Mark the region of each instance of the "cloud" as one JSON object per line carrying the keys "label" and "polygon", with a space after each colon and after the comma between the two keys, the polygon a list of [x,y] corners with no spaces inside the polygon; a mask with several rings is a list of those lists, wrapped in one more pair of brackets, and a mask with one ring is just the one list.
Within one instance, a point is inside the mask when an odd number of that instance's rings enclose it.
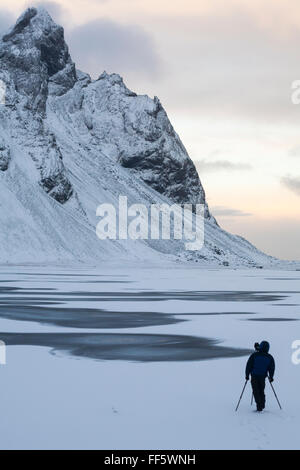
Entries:
{"label": "cloud", "polygon": [[15,21],[14,17],[10,12],[6,10],[0,9],[0,39],[14,23]]}
{"label": "cloud", "polygon": [[294,146],[296,147],[292,147],[288,152],[288,155],[292,157],[300,157],[300,146]]}
{"label": "cloud", "polygon": [[239,163],[234,163],[227,160],[223,160],[209,161],[204,159],[204,160],[197,161],[196,160],[195,165],[198,171],[202,173],[206,172],[227,171],[241,171],[250,170],[252,169],[251,165],[247,164]]}
{"label": "cloud", "polygon": [[214,206],[210,208],[210,209],[214,216],[219,217],[245,217],[252,216],[252,214],[236,209],[230,208],[223,206]]}
{"label": "cloud", "polygon": [[11,11],[0,9],[0,39],[8,30],[8,29],[14,25],[16,21],[18,16],[27,8],[33,6],[37,8],[42,7],[46,9],[55,22],[62,24],[66,21],[65,19],[68,11],[64,9],[60,4],[53,1],[42,1],[42,0],[33,4],[31,0],[27,2],[23,5],[22,11],[18,12],[19,13],[15,15],[10,12]]}
{"label": "cloud", "polygon": [[[40,1],[34,4],[35,8],[41,7],[45,8],[49,14],[55,22],[62,23],[64,19],[65,9],[59,4],[55,2],[51,1],[44,1]],[[31,2],[29,2],[28,6],[31,6]]]}
{"label": "cloud", "polygon": [[286,176],[280,179],[283,185],[296,194],[300,196],[300,176],[298,177]]}
{"label": "cloud", "polygon": [[292,25],[284,35],[281,31],[274,31],[258,22],[245,11],[242,6],[232,5],[225,11],[217,12],[213,15],[205,14],[193,17],[183,15],[180,19],[160,18],[152,28],[159,28],[160,41],[164,47],[164,52],[168,58],[168,72],[163,91],[173,108],[191,113],[213,113],[229,118],[233,115],[240,115],[265,121],[299,121],[299,107],[291,103],[291,82],[300,78],[299,57],[300,29]]}
{"label": "cloud", "polygon": [[[40,0],[38,4],[45,6],[57,21],[65,26],[72,54],[79,67],[97,76],[105,69],[130,77],[132,89],[158,95],[167,106],[169,113],[177,112],[207,116],[216,115],[229,119],[235,116],[267,121],[299,122],[299,107],[291,104],[291,82],[300,78],[299,59],[300,28],[299,4],[289,9],[272,0],[268,0],[268,15],[263,14],[260,8],[251,1],[205,2],[190,1],[188,9],[179,1],[167,7],[162,1],[144,2],[119,0],[111,1],[76,1],[71,7],[71,0],[44,1]],[[81,22],[92,16],[96,19],[71,30],[70,21]],[[162,78],[153,84],[153,77]],[[133,24],[123,24],[126,19]],[[159,45],[159,55],[156,49],[155,44]],[[61,4],[67,9],[64,13]],[[162,59],[164,65],[162,74]]]}
{"label": "cloud", "polygon": [[155,44],[151,36],[140,27],[134,24],[123,24],[107,19],[97,19],[66,32],[66,36],[69,44],[72,57],[79,68],[95,77],[99,76],[103,70],[119,73],[127,79],[128,77],[141,78],[147,77],[150,80],[158,76],[161,71],[161,61],[156,50]]}

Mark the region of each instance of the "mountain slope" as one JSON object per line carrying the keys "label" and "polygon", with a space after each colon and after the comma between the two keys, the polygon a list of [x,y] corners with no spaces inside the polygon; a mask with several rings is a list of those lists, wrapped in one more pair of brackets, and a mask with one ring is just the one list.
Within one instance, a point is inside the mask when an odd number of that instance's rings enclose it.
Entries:
{"label": "mountain slope", "polygon": [[[177,259],[213,262],[221,264],[269,264],[276,261],[262,253],[245,240],[222,231],[210,213],[205,200],[205,193],[194,165],[169,120],[158,98],[151,99],[147,96],[138,96],[127,88],[119,75],[103,73],[93,82],[88,75],[76,70],[65,42],[63,28],[55,24],[44,9],[28,8],[0,43],[0,79],[6,84],[6,102],[0,108],[0,262],[34,262],[83,261],[88,262],[124,258],[128,259],[160,261],[162,252],[167,259]],[[119,195],[128,197],[128,204],[139,203],[148,206],[152,203],[205,204],[205,246],[200,252],[187,252],[182,240],[98,240],[95,231],[97,222],[96,209],[100,203],[111,203],[117,206]]]}

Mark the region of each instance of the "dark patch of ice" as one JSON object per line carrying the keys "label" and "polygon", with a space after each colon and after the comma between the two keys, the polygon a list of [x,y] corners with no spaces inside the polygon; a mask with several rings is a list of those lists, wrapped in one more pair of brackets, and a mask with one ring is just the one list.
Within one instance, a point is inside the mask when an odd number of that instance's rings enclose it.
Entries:
{"label": "dark patch of ice", "polygon": [[0,317],[21,321],[32,321],[59,326],[77,328],[118,328],[131,328],[174,324],[185,321],[181,319],[176,319],[173,315],[147,311],[137,312],[114,311],[102,309],[72,308],[63,308],[40,306],[33,305],[32,303],[25,305],[23,301],[23,305],[0,304]]}
{"label": "dark patch of ice", "polygon": [[266,322],[267,321],[272,322],[276,322],[293,321],[298,321],[298,319],[292,318],[276,318],[278,317],[273,318],[269,317],[265,317],[267,318],[250,318],[246,320],[249,321],[262,321]]}
{"label": "dark patch of ice", "polygon": [[149,334],[119,334],[87,333],[83,334],[69,333],[0,333],[0,338],[7,345],[18,345],[43,346],[51,348],[54,351],[65,352],[78,357],[84,357],[99,360],[122,360],[140,362],[183,361],[193,361],[231,357],[236,357],[248,355],[253,351],[249,349],[242,349],[219,346],[217,340],[200,337],[177,335]]}

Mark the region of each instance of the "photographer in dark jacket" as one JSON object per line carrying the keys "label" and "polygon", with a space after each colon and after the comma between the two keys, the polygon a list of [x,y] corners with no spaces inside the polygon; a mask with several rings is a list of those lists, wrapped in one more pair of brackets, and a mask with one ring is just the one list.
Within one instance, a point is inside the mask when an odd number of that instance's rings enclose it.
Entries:
{"label": "photographer in dark jacket", "polygon": [[251,383],[255,400],[257,407],[257,411],[261,412],[265,407],[265,395],[264,391],[265,387],[265,380],[269,373],[269,379],[271,383],[273,380],[275,369],[275,362],[273,357],[269,353],[270,346],[267,341],[263,341],[259,344],[255,343],[256,352],[251,355],[248,360],[246,367],[246,380],[249,380],[249,375],[251,375]]}

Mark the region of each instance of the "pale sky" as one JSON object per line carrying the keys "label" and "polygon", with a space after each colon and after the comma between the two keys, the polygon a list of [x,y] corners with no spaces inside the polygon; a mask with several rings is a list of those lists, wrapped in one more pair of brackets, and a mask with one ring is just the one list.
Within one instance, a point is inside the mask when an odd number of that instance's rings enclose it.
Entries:
{"label": "pale sky", "polygon": [[220,225],[232,232],[242,235],[269,254],[287,259],[300,259],[300,105],[292,104],[292,83],[300,78],[300,0],[169,0],[67,0],[28,2],[21,0],[0,0],[0,35],[27,6],[44,5],[55,20],[64,26],[72,57],[78,67],[96,77],[104,70],[121,74],[128,87],[139,93],[159,97],[179,135],[196,165],[207,195],[207,200]]}

